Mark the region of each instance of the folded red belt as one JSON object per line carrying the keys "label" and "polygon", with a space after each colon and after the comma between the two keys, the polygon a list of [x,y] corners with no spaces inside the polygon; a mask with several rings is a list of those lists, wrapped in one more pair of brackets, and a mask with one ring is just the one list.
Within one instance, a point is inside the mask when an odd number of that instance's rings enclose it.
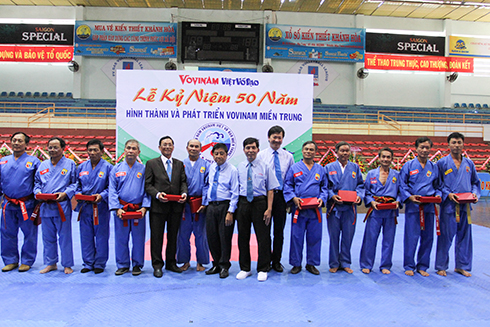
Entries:
{"label": "folded red belt", "polygon": [[456,193],[455,195],[459,196],[458,197],[457,202],[460,204],[470,203],[474,203],[478,200],[474,198],[472,193]]}
{"label": "folded red belt", "polygon": [[56,194],[43,193],[39,193],[37,194],[36,194],[35,198],[39,200],[43,200],[50,201],[56,200],[58,197],[58,195]]}
{"label": "folded red belt", "polygon": [[141,219],[142,217],[142,213],[140,212],[126,212],[122,214],[122,219],[127,219],[125,220],[132,219]]}
{"label": "folded red belt", "polygon": [[430,196],[419,196],[415,198],[422,203],[441,203],[441,199],[440,197]]}
{"label": "folded red belt", "polygon": [[75,197],[76,200],[84,201],[88,201],[91,202],[95,201],[97,197],[92,195],[88,195],[76,194]]}
{"label": "folded red belt", "polygon": [[355,203],[357,199],[357,192],[355,191],[339,190],[338,192],[338,196],[340,196],[342,202],[343,201],[345,203]]}
{"label": "folded red belt", "polygon": [[177,201],[182,200],[182,196],[180,195],[175,195],[167,194],[163,197],[169,201]]}
{"label": "folded red belt", "polygon": [[381,203],[377,204],[377,209],[380,210],[385,210],[396,209],[397,207],[397,206],[396,202],[393,202],[389,203]]}

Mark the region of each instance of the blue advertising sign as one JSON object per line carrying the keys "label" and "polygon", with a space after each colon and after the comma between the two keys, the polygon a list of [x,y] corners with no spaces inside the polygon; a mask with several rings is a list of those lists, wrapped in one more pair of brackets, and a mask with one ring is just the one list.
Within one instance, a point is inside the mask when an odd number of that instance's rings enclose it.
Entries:
{"label": "blue advertising sign", "polygon": [[92,21],[77,21],[75,27],[75,55],[90,56],[131,57],[176,58],[177,48],[176,38],[177,28],[177,23],[154,23],[132,22],[114,22]]}
{"label": "blue advertising sign", "polygon": [[357,28],[306,27],[302,26],[267,24],[266,48],[265,55],[266,58],[297,60],[318,60],[331,61],[360,62],[364,62],[365,42],[365,29]]}
{"label": "blue advertising sign", "polygon": [[484,197],[489,197],[490,195],[490,174],[488,173],[480,173],[482,172],[478,173],[478,176],[480,180],[481,192],[481,196]]}

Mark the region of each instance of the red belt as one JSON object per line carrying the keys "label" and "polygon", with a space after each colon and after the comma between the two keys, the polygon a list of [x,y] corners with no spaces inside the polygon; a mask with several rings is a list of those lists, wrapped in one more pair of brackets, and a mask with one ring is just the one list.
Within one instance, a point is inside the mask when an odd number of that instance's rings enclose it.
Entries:
{"label": "red belt", "polygon": [[[192,212],[192,202],[193,200],[202,199],[202,196],[198,197],[190,197],[188,200],[191,210],[191,216],[194,213],[195,213],[195,219],[193,219],[197,222],[199,219],[199,214],[198,212]],[[185,219],[185,208],[184,206],[183,219],[184,221]]]}
{"label": "red belt", "polygon": [[[136,211],[140,209],[141,208],[141,204],[142,203],[138,204],[129,203],[123,200],[119,199],[120,204],[124,205],[122,209],[125,211]],[[128,222],[125,218],[123,221],[123,225],[124,227],[128,227]],[[138,219],[134,219],[134,226],[138,226],[139,221]]]}
{"label": "red belt", "polygon": [[[384,196],[373,196],[374,200],[379,203],[391,203],[396,201],[396,199],[392,197]],[[364,218],[363,222],[367,222],[366,221],[372,212],[373,212],[374,208],[371,206],[366,214],[365,218]],[[395,222],[397,225],[397,218],[395,214]]]}
{"label": "red belt", "polygon": [[[297,220],[300,210],[301,209],[297,208],[294,214],[293,219],[293,223],[297,223]],[[314,209],[316,210],[314,211],[316,211],[319,223],[322,223],[321,215],[318,207]]]}
{"label": "red belt", "polygon": [[[420,226],[421,230],[425,230],[425,220],[424,209],[424,204],[419,204],[419,210]],[[435,213],[436,219],[436,230],[437,236],[440,236],[441,232],[440,231],[440,224],[438,212],[436,205],[434,204]]]}
{"label": "red belt", "polygon": [[[357,216],[356,214],[355,207],[355,203],[353,203],[352,206],[353,211],[354,215],[354,221],[352,225],[355,225]],[[327,216],[327,220],[330,214],[334,208],[336,203],[334,201],[330,209],[327,213],[326,218]]]}
{"label": "red belt", "polygon": [[83,202],[79,210],[78,219],[77,221],[80,221],[80,216],[83,208],[86,203],[92,204],[93,213],[94,221],[94,226],[100,225],[99,224],[99,220],[98,207],[97,203],[92,203],[84,201]]}
{"label": "red belt", "polygon": [[[35,225],[40,225],[42,221],[41,222],[41,218],[39,214],[41,205],[43,204],[43,202],[39,202],[35,207],[30,219],[33,220]],[[61,206],[60,202],[54,201],[43,201],[46,203],[56,203],[58,207],[59,212],[61,219],[62,222],[65,222],[66,220],[64,212]]]}
{"label": "red belt", "polygon": [[29,195],[18,199],[15,199],[11,198],[6,195],[4,195],[5,199],[7,200],[3,208],[3,214],[5,226],[5,229],[7,229],[6,218],[5,212],[7,204],[10,202],[11,203],[20,206],[24,221],[28,220],[29,218],[26,207],[25,202],[33,198],[33,193]]}

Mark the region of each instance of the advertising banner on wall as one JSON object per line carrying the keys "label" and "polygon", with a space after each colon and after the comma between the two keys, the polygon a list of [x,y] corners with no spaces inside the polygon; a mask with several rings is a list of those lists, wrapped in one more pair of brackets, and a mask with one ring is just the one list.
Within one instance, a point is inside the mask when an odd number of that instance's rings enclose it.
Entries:
{"label": "advertising banner on wall", "polygon": [[457,72],[472,73],[474,70],[474,65],[473,58],[436,57],[426,56],[407,56],[385,55],[366,53],[365,68],[369,69],[390,70],[422,71],[445,72]]}
{"label": "advertising banner on wall", "polygon": [[77,21],[75,27],[75,55],[90,56],[131,57],[175,58],[177,50],[176,36],[177,30],[177,23],[154,23],[132,22],[112,22],[90,21]]}
{"label": "advertising banner on wall", "polygon": [[457,36],[451,35],[449,39],[449,55],[452,56],[480,57],[490,57],[490,38],[482,38],[461,36]]}
{"label": "advertising banner on wall", "polygon": [[325,62],[315,61],[298,61],[287,73],[304,74],[309,74],[313,76],[313,86],[314,84],[313,93],[314,91],[313,97],[316,98],[325,90],[327,86],[335,80],[339,75],[339,74],[332,66]]}
{"label": "advertising banner on wall", "polygon": [[142,71],[120,70],[117,75],[116,93],[117,151],[118,156],[123,153],[125,141],[135,138],[142,144],[140,157],[143,162],[159,156],[158,141],[162,136],[169,135],[174,139],[175,144],[174,157],[180,159],[187,157],[186,146],[189,139],[199,139],[202,144],[202,156],[207,160],[212,161],[211,149],[214,144],[221,142],[227,144],[229,150],[228,159],[234,166],[245,159],[242,143],[246,137],[255,137],[259,139],[261,149],[268,147],[267,130],[274,125],[281,125],[286,131],[283,146],[294,154],[296,160],[301,159],[301,147],[305,140],[312,140],[312,75],[306,75],[199,71]]}
{"label": "advertising banner on wall", "polygon": [[17,44],[21,45],[25,44],[36,45],[59,45],[72,46],[73,44],[74,25],[64,25],[42,24],[0,24],[0,44]]}
{"label": "advertising banner on wall", "polygon": [[440,37],[417,35],[407,35],[380,33],[366,33],[366,52],[415,55],[436,56],[445,56],[445,37]]}
{"label": "advertising banner on wall", "polygon": [[478,176],[480,180],[481,194],[482,197],[489,197],[490,195],[490,174],[488,173],[480,173],[482,172],[478,173]]}
{"label": "advertising banner on wall", "polygon": [[4,61],[7,62],[43,62],[47,63],[62,62],[68,62],[72,60],[73,56],[73,46],[32,46],[0,45],[0,62]]}
{"label": "advertising banner on wall", "polygon": [[365,29],[356,28],[309,27],[305,26],[280,25],[273,24],[267,24],[266,31],[266,45],[265,58],[297,60],[310,60],[356,62],[362,62],[364,59]]}
{"label": "advertising banner on wall", "polygon": [[155,69],[144,59],[123,57],[121,58],[110,58],[108,61],[101,69],[104,73],[115,85],[116,81],[117,72],[120,70],[151,70]]}

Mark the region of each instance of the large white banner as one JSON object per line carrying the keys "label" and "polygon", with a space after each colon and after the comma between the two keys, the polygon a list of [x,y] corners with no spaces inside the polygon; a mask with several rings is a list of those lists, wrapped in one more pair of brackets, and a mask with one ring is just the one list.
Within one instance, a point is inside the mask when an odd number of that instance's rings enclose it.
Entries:
{"label": "large white banner", "polygon": [[245,159],[242,143],[246,137],[255,137],[259,139],[261,149],[268,147],[267,131],[272,126],[281,125],[286,131],[283,147],[292,152],[298,161],[301,157],[301,146],[303,142],[312,138],[312,111],[313,79],[312,75],[295,75],[291,74],[194,71],[142,71],[120,70],[117,74],[116,94],[117,98],[117,150],[118,156],[122,154],[126,140],[133,138],[141,143],[141,158],[143,162],[160,155],[158,148],[158,141],[162,136],[169,135],[174,139],[175,144],[174,157],[182,160],[187,157],[186,146],[188,140],[195,138],[202,142],[202,157],[212,162],[211,149],[215,143],[226,143],[229,149],[229,160],[234,166]]}

